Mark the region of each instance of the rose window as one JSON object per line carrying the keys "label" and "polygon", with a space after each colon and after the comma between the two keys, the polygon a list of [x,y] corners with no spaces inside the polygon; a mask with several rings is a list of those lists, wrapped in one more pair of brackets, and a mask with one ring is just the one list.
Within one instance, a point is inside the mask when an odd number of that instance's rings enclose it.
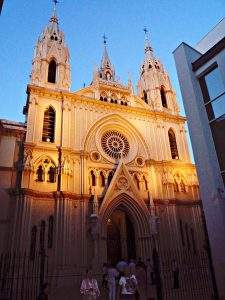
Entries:
{"label": "rose window", "polygon": [[122,157],[120,156],[125,157],[128,155],[130,148],[129,143],[126,137],[122,134],[120,132],[111,130],[104,133],[101,139],[101,144],[103,149],[106,154],[115,159],[121,158]]}

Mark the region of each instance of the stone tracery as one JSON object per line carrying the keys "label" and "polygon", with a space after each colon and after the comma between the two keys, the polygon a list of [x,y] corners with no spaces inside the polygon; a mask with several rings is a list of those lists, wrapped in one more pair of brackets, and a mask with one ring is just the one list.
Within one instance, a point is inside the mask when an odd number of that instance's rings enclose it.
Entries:
{"label": "stone tracery", "polygon": [[106,154],[115,159],[122,158],[120,157],[125,157],[128,155],[130,148],[129,142],[128,141],[126,137],[121,133],[117,131],[113,130],[104,133],[101,139],[101,144],[103,149]]}

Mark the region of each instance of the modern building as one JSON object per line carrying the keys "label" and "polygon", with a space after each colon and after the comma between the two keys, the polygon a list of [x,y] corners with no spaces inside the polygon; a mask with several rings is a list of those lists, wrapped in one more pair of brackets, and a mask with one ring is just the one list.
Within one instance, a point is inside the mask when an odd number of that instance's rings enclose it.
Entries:
{"label": "modern building", "polygon": [[185,110],[187,115],[188,122],[195,160],[200,183],[201,197],[205,214],[216,278],[220,299],[225,299],[225,204],[225,194],[224,190],[225,184],[225,18],[214,27],[195,47],[182,43],[174,52],[174,54],[181,91],[183,97]]}
{"label": "modern building", "polygon": [[[34,262],[37,255],[45,253],[49,259],[41,263],[40,272],[45,270],[44,264],[48,263],[48,272],[40,278],[50,281],[54,298],[66,291],[66,285],[71,292],[90,264],[98,275],[101,271],[102,264],[107,261],[117,262],[121,257],[125,259],[141,257],[145,261],[151,257],[162,283],[159,290],[163,292],[167,299],[181,298],[190,299],[197,295],[202,299],[209,299],[214,292],[210,270],[201,211],[201,204],[195,167],[190,160],[185,128],[186,119],[180,115],[177,100],[168,75],[159,59],[156,58],[147,36],[145,42],[143,62],[140,67],[140,74],[137,94],[135,94],[130,79],[126,85],[116,79],[116,71],[110,59],[105,42],[100,66],[94,73],[90,85],[75,92],[70,91],[71,82],[69,50],[66,45],[64,34],[59,28],[58,19],[54,11],[49,23],[38,39],[32,64],[31,78],[27,88],[27,100],[24,108],[25,124],[1,120],[0,143],[0,252],[27,251],[30,261],[22,263],[22,271],[29,273],[38,270]],[[179,267],[180,279],[179,287],[173,289],[173,277],[174,259]],[[12,255],[6,257],[6,277],[10,272]],[[20,264],[15,262],[11,279],[17,272]],[[33,281],[29,281],[21,290],[27,292]],[[15,283],[4,285],[12,287],[20,285]],[[200,284],[196,286],[196,275]],[[15,281],[22,277],[20,272]]]}
{"label": "modern building", "polygon": [[4,0],[0,0],[0,15],[2,10]]}

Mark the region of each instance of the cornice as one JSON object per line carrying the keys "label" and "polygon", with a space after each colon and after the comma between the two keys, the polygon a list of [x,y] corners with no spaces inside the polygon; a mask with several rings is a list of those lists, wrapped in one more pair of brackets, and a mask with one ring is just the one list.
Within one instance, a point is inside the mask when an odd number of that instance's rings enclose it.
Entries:
{"label": "cornice", "polygon": [[191,200],[193,199],[188,200],[172,199],[153,199],[154,204],[155,206],[160,205],[166,205],[164,206],[172,205],[185,206],[183,205],[188,206],[197,206],[201,205],[201,200]]}
{"label": "cornice", "polygon": [[77,194],[64,191],[59,192],[55,191],[51,192],[43,192],[25,188],[20,188],[22,189],[9,189],[8,191],[11,196],[30,196],[34,198],[41,199],[56,199],[60,197],[63,199],[78,200],[88,200],[90,199],[90,195],[86,194],[80,195],[82,194]]}
{"label": "cornice", "polygon": [[43,97],[54,98],[54,100],[62,100],[62,99],[70,101],[74,104],[78,104],[90,106],[91,109],[95,108],[109,110],[109,106],[111,111],[117,111],[130,113],[138,117],[143,117],[158,120],[168,121],[172,121],[178,123],[184,123],[187,118],[179,115],[173,115],[168,113],[164,111],[153,111],[144,109],[144,108],[128,106],[124,106],[117,104],[106,102],[99,101],[96,99],[81,95],[75,92],[70,92],[59,90],[53,90],[45,87],[41,87],[32,85],[28,85],[27,90],[28,95],[31,93]]}
{"label": "cornice", "polygon": [[[34,149],[38,151],[39,150],[41,151],[46,150],[56,152],[58,152],[58,148],[59,146],[54,143],[44,144],[46,143],[41,144],[37,143],[38,144],[26,142],[25,141],[24,146],[27,149]],[[89,156],[89,152],[81,150],[75,150],[69,147],[62,147],[61,149],[63,154],[71,154],[71,155],[87,157]]]}
{"label": "cornice", "polygon": [[195,170],[196,168],[195,164],[191,163],[192,162],[187,162],[180,160],[166,160],[158,161],[150,159],[148,160],[146,160],[146,165],[149,166],[169,167],[178,168],[190,168]]}

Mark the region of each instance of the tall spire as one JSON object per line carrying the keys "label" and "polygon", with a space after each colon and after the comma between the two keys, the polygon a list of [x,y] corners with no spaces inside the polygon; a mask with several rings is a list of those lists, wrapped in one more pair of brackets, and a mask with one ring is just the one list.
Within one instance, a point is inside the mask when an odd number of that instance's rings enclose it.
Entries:
{"label": "tall spire", "polygon": [[144,47],[146,59],[149,59],[154,57],[153,52],[153,50],[150,44],[150,40],[147,28],[145,26],[143,30],[145,34],[145,49]]}
{"label": "tall spire", "polygon": [[[48,87],[54,89],[59,89],[68,90],[70,87],[70,61],[69,51],[66,45],[65,40],[64,33],[60,29],[58,24],[58,20],[56,10],[57,0],[52,0],[53,5],[53,9],[51,18],[44,30],[40,36],[36,45],[33,62],[31,78],[31,83],[37,85]],[[52,72],[54,78],[51,79],[50,72]]]}
{"label": "tall spire", "polygon": [[99,71],[99,77],[104,80],[111,81],[115,81],[115,71],[113,66],[110,60],[107,49],[107,38],[104,33],[103,38],[103,46],[104,44],[103,55],[101,61],[101,65]]}
{"label": "tall spire", "polygon": [[57,11],[57,9],[56,9],[58,1],[57,0],[53,0],[53,11],[52,16],[50,20],[50,22],[54,24],[54,23],[58,24]]}

